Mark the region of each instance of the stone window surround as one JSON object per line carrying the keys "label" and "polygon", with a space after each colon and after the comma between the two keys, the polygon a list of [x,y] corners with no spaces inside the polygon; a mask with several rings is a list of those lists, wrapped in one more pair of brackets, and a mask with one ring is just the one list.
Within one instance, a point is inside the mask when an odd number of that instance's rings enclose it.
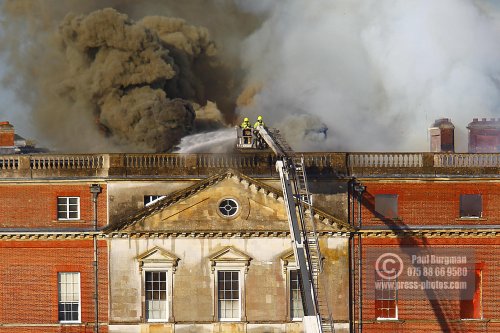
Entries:
{"label": "stone window surround", "polygon": [[299,270],[299,268],[296,262],[293,250],[289,250],[284,253],[280,258],[282,262],[282,272],[285,282],[286,286],[285,291],[286,289],[286,316],[285,321],[289,322],[292,321],[302,321],[302,318],[292,318],[290,299],[291,301],[290,271]]}
{"label": "stone window surround", "polygon": [[[155,245],[155,247],[140,255],[136,259],[138,262],[139,268],[139,272],[141,275],[141,309],[142,313],[141,317],[141,321],[149,323],[162,322],[175,322],[173,307],[173,294],[174,276],[179,258],[173,254]],[[167,309],[166,320],[148,320],[146,317],[146,298],[145,289],[146,271],[151,272],[157,271],[166,272],[167,282]],[[157,253],[163,258],[149,258]]]}
{"label": "stone window surround", "polygon": [[[211,267],[213,288],[213,322],[247,322],[246,311],[246,300],[245,283],[251,259],[251,257],[231,246],[229,246],[213,254],[209,258],[211,263]],[[240,316],[239,320],[228,319],[220,318],[218,311],[218,271],[239,271],[240,307]],[[231,257],[224,256],[230,252],[233,256]]]}

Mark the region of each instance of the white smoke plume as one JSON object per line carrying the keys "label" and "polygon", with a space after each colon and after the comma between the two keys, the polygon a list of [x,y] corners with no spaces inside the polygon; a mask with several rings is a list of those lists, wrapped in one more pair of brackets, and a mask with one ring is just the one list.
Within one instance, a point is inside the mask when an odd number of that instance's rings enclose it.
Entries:
{"label": "white smoke plume", "polygon": [[[253,102],[241,108],[241,113],[255,118],[258,114],[263,114],[267,122],[279,126],[291,140],[306,133],[306,121],[299,121],[303,115],[310,115],[328,126],[328,138],[320,144],[306,140],[293,147],[298,149],[375,151],[402,150],[428,151],[427,128],[439,117],[449,117],[461,133],[473,117],[500,117],[500,8],[494,1],[454,0],[336,0],[290,1],[240,1],[244,10],[267,13],[268,17],[264,24],[246,40],[242,54],[243,62],[249,74],[247,80],[249,86],[260,85],[261,89],[254,97]],[[466,139],[462,136],[455,139],[461,151],[466,151]]]}

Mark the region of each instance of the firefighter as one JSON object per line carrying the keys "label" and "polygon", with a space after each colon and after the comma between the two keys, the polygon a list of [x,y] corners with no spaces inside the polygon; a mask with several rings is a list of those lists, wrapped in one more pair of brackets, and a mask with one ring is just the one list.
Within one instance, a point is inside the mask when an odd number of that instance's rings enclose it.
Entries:
{"label": "firefighter", "polygon": [[251,125],[248,117],[247,119],[245,116],[244,120],[240,126],[242,129],[246,129],[251,128]]}
{"label": "firefighter", "polygon": [[258,125],[259,126],[265,127],[265,125],[263,121],[263,118],[260,114],[257,119],[257,121],[254,125],[254,129],[257,129]]}

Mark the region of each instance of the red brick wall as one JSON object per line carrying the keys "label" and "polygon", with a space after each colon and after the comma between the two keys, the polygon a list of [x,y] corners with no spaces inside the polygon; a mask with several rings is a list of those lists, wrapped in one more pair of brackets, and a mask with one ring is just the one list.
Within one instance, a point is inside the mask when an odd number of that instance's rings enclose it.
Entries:
{"label": "red brick wall", "polygon": [[[420,300],[412,300],[398,299],[398,322],[391,322],[377,321],[375,314],[375,303],[373,299],[364,298],[363,303],[363,318],[365,322],[363,332],[478,332],[500,332],[500,277],[498,273],[500,269],[500,238],[444,238],[410,239],[367,238],[362,241],[364,255],[371,249],[380,248],[389,250],[401,246],[419,246],[423,248],[446,248],[455,247],[475,250],[475,263],[483,263],[482,274],[482,311],[484,320],[460,320],[460,305],[458,300],[442,300],[438,301]],[[370,273],[365,261],[363,269],[363,277]],[[366,284],[363,293],[367,294]]]}
{"label": "red brick wall", "polygon": [[0,131],[0,147],[10,147],[14,146],[14,130],[7,132]]}
{"label": "red brick wall", "polygon": [[[0,332],[92,332],[90,323],[94,323],[94,276],[92,263],[93,259],[93,240],[64,240],[48,241],[0,241],[0,324],[18,324],[17,327],[0,327]],[[81,288],[81,317],[82,325],[62,327],[44,327],[32,328],[22,327],[23,324],[58,324],[58,272],[80,272]],[[108,281],[107,246],[105,241],[99,241],[99,318],[101,322],[108,322]]]}
{"label": "red brick wall", "polygon": [[[80,183],[76,184],[60,184],[4,184],[0,185],[0,228],[89,228],[93,226],[93,207],[92,198],[89,187],[91,183],[85,184]],[[80,221],[57,221],[57,196],[80,196]],[[106,223],[107,210],[106,203],[106,186],[101,183],[102,192],[98,197],[98,224],[103,227]]]}
{"label": "red brick wall", "polygon": [[[410,183],[404,182],[390,182],[386,181],[376,182],[364,181],[363,184],[367,186],[363,199],[363,207],[362,214],[364,226],[431,225],[473,225],[500,224],[500,183],[473,181],[449,182],[426,182],[414,181]],[[375,194],[398,194],[398,209],[399,219],[394,220],[380,218],[375,215]],[[483,203],[483,218],[477,219],[460,219],[460,194],[481,194]]]}

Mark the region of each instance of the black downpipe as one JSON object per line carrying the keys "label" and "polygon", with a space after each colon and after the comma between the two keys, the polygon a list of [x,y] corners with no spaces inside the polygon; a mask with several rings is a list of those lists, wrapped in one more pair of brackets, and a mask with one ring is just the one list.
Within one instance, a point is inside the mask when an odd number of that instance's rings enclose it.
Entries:
{"label": "black downpipe", "polygon": [[94,258],[93,262],[94,272],[94,301],[95,315],[94,332],[97,333],[99,332],[99,304],[98,281],[98,247],[97,240],[98,222],[97,215],[98,211],[97,198],[102,189],[99,184],[93,184],[89,187],[92,195],[93,209],[93,225],[94,229],[93,242]]}
{"label": "black downpipe", "polygon": [[[355,270],[354,243],[354,234],[350,232],[349,239],[349,284],[350,288],[349,297],[349,332],[353,333],[355,329],[354,320],[355,322],[355,297],[354,274]],[[350,225],[354,227],[354,203],[353,178],[348,183],[348,221]]]}
{"label": "black downpipe", "polygon": [[[362,308],[362,301],[363,297],[362,292],[362,239],[361,232],[358,232],[358,319],[358,332],[361,333],[363,324],[362,319],[363,321]],[[364,190],[365,192],[366,187],[360,184],[356,184],[353,189],[357,192],[358,202],[358,229],[360,230],[362,227],[362,197]]]}

